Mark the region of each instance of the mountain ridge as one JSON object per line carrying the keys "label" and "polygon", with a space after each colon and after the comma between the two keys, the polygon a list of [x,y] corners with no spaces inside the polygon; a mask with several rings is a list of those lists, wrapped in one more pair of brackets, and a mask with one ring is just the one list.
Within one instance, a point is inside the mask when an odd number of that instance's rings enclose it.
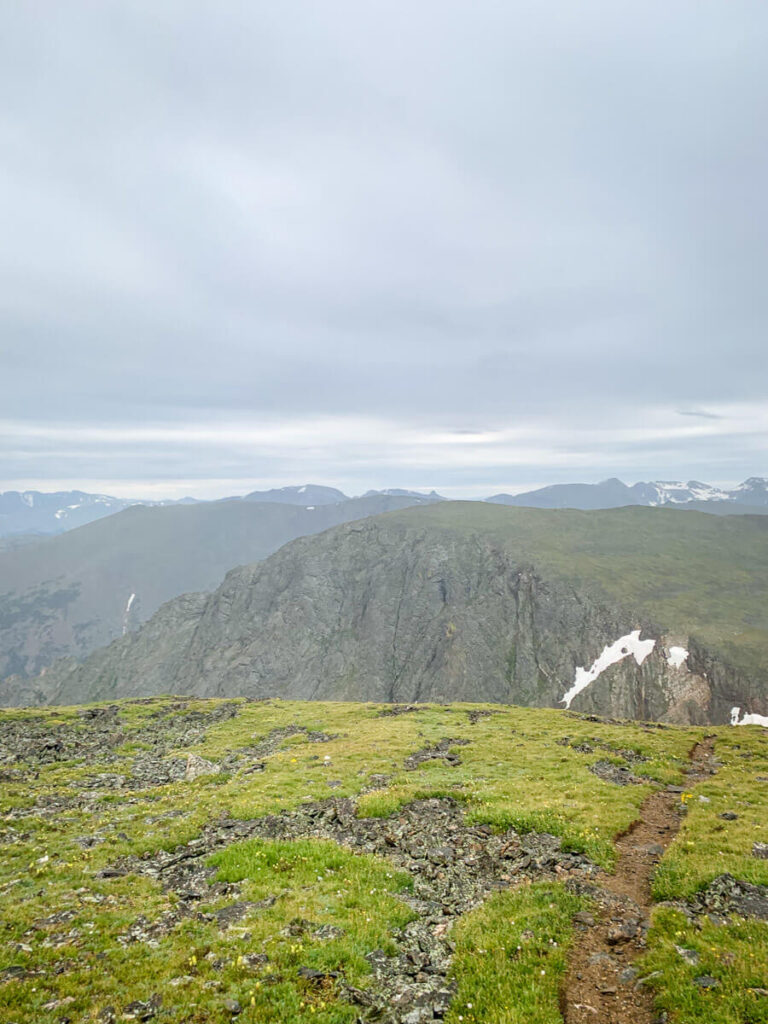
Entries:
{"label": "mountain ridge", "polygon": [[[408,701],[474,699],[542,706],[560,706],[579,666],[585,669],[600,659],[600,652],[635,630],[655,641],[647,661],[624,657],[576,697],[575,708],[609,715],[694,723],[727,721],[732,707],[768,714],[766,580],[768,576],[768,521],[761,517],[713,517],[693,512],[683,518],[666,509],[623,509],[597,513],[502,509],[482,503],[437,503],[353,523],[291,542],[262,563],[232,570],[213,593],[170,600],[140,631],[117,640],[79,665],[61,661],[28,685],[45,701],[64,703],[174,691],[193,695]],[[5,683],[5,700],[20,701],[26,687],[19,681]],[[687,663],[674,664],[672,647],[686,651]],[[734,571],[719,580],[718,569],[727,564]]]}
{"label": "mountain ridge", "polygon": [[614,476],[596,484],[571,483],[551,485],[515,495],[501,493],[485,498],[489,503],[544,508],[578,508],[583,510],[615,508],[633,505],[654,507],[665,506],[701,509],[706,506],[719,512],[747,504],[752,512],[760,515],[763,509],[768,513],[768,478],[751,477],[730,491],[697,481],[666,481],[638,482],[630,486]]}
{"label": "mountain ridge", "polygon": [[71,655],[80,658],[149,618],[164,602],[183,593],[214,588],[230,568],[266,557],[288,541],[347,521],[413,505],[415,499],[380,496],[314,507],[244,501],[181,504],[165,507],[134,506],[71,531],[0,550],[0,678],[12,674],[35,675],[58,656]]}

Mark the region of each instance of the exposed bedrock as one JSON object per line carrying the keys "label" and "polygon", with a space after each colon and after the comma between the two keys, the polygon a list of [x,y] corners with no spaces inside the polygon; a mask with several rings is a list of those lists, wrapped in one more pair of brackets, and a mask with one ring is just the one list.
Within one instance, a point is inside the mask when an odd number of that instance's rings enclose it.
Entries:
{"label": "exposed bedrock", "polygon": [[[233,570],[212,595],[187,595],[167,603],[138,632],[122,637],[81,663],[59,662],[27,686],[6,684],[5,703],[22,703],[38,693],[45,701],[59,703],[169,693],[194,695],[366,700],[400,702],[452,700],[510,702],[533,706],[558,706],[573,683],[577,666],[588,670],[607,647],[634,630],[657,641],[640,665],[631,652],[604,670],[575,697],[570,707],[611,717],[653,719],[686,723],[727,722],[734,703],[760,711],[767,684],[739,676],[690,638],[612,604],[601,595],[524,560],[486,536],[424,530],[394,522],[375,520],[341,527],[320,536],[293,541],[264,562]],[[691,655],[678,667],[670,663],[670,646],[684,645]]]}

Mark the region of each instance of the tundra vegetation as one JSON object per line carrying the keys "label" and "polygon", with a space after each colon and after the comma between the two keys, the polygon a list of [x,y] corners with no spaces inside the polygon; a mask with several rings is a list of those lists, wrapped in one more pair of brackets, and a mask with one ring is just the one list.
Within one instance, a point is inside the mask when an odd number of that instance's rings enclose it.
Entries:
{"label": "tundra vegetation", "polygon": [[[447,1022],[557,1023],[569,952],[580,929],[573,916],[591,911],[590,879],[616,865],[616,837],[632,828],[649,793],[675,786],[680,829],[655,870],[652,893],[657,902],[638,971],[669,1021],[728,1024],[768,1021],[768,919],[733,912],[727,888],[749,883],[758,912],[768,892],[768,777],[768,732],[755,727],[688,728],[603,721],[563,711],[465,704],[402,707],[370,704],[151,698],[108,705],[3,711],[0,717],[1,832],[0,897],[0,1019],[18,1024],[134,1020],[177,1022],[229,1021],[339,1024],[361,1020],[422,1021],[418,1002],[376,1018],[376,989],[418,925],[421,871],[436,888],[448,876],[457,904],[435,930],[447,951],[441,1014]],[[441,815],[475,841],[521,843],[506,874],[498,874],[475,900],[469,857],[453,864],[451,849],[433,855],[430,823]],[[713,736],[716,772],[691,788],[684,788],[689,753],[706,736]],[[378,829],[411,851],[398,867],[382,846],[360,841]],[[303,837],[297,831],[303,821],[333,822],[324,829]],[[421,835],[408,834],[415,808],[424,815]]]}

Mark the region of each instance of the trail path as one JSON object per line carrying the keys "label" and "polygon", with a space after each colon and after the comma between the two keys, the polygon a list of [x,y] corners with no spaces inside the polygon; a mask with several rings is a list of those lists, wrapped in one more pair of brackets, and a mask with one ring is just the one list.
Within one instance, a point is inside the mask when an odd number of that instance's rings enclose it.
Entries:
{"label": "trail path", "polygon": [[[639,820],[616,843],[618,858],[615,874],[601,876],[595,898],[598,906],[593,915],[584,913],[575,916],[579,933],[571,957],[565,985],[561,998],[561,1010],[565,1024],[654,1024],[653,995],[647,986],[637,985],[638,974],[632,963],[644,950],[651,909],[651,878],[656,865],[678,831],[681,819],[678,810],[681,786],[650,794],[641,808]],[[691,765],[686,775],[686,786],[690,787],[714,773],[713,738],[708,738],[695,746],[690,755]]]}

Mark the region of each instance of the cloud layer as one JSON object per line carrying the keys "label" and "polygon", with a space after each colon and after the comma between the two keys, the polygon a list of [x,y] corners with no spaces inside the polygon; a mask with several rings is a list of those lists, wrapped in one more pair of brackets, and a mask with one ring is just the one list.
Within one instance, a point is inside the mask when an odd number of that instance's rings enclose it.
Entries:
{"label": "cloud layer", "polygon": [[348,487],[422,484],[475,493],[580,476],[703,476],[726,482],[768,471],[765,421],[768,240],[767,9],[762,2],[685,0],[678,3],[545,0],[536,4],[444,2],[130,3],[76,1],[60,6],[11,5],[0,41],[0,223],[2,479],[7,483],[106,481],[129,487],[225,491],[262,482],[334,481]]}

